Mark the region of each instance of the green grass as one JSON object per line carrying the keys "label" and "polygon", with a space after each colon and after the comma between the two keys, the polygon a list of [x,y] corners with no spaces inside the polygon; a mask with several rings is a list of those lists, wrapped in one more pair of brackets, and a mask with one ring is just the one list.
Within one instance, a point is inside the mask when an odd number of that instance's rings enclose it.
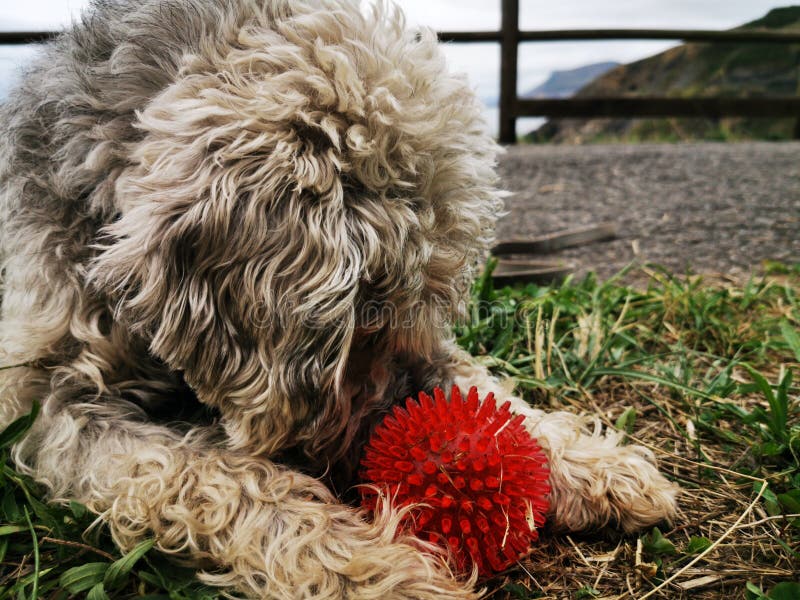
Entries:
{"label": "green grass", "polygon": [[[675,578],[653,597],[679,598],[800,598],[796,575],[800,548],[800,392],[796,381],[800,353],[800,266],[768,265],[768,275],[734,285],[695,278],[678,278],[656,268],[645,272],[647,283],[634,287],[624,284],[634,274],[626,272],[604,283],[592,278],[551,287],[493,288],[488,270],[475,286],[470,318],[456,328],[459,343],[497,374],[513,376],[523,397],[539,406],[591,412],[627,433],[629,441],[648,444],[658,455],[662,470],[685,489],[679,519],[633,537],[606,531],[571,537],[543,533],[540,544],[519,568],[486,583],[493,598],[593,598],[627,594],[638,599],[669,578]],[[10,466],[9,446],[24,433],[31,419],[23,419],[0,434],[0,598],[218,598],[220,594],[197,583],[189,570],[170,564],[145,542],[126,557],[121,557],[101,524],[82,505],[54,506],[42,502],[41,489]]]}

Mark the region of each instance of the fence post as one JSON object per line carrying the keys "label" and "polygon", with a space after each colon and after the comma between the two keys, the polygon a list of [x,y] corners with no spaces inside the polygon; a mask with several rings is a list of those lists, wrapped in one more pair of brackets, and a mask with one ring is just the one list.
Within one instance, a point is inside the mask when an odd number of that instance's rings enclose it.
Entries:
{"label": "fence post", "polygon": [[519,35],[519,0],[502,0],[501,49],[501,66],[499,112],[499,140],[501,144],[516,144],[516,120],[517,86],[517,70]]}
{"label": "fence post", "polygon": [[[797,72],[797,87],[796,92],[799,97],[800,95],[800,52],[795,53],[795,60]],[[796,119],[794,124],[793,135],[793,140],[800,140],[800,115],[798,115]]]}

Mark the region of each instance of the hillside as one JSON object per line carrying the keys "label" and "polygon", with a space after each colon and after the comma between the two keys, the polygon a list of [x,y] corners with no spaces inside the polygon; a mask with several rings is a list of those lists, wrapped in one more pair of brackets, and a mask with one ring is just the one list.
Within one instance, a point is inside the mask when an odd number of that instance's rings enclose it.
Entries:
{"label": "hillside", "polygon": [[[693,97],[698,96],[794,96],[800,91],[800,45],[774,44],[706,44],[693,43],[682,45],[641,61],[618,67],[599,77],[576,93],[576,97],[643,96]],[[528,135],[529,142],[582,143],[617,141],[674,141],[698,139],[732,140],[743,139],[788,139],[794,134],[795,119],[762,119],[727,118],[723,119],[640,119],[552,120]],[[800,30],[800,5],[771,10],[765,17],[744,25],[737,29],[765,28],[779,30]]]}
{"label": "hillside", "polygon": [[531,98],[559,98],[570,97],[582,88],[620,64],[615,62],[602,62],[573,69],[553,71],[544,83],[522,94],[522,97]]}

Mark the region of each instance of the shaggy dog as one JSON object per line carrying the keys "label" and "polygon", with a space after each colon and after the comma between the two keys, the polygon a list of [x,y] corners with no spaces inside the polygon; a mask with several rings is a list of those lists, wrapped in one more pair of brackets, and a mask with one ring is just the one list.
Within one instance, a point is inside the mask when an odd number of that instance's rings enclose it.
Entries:
{"label": "shaggy dog", "polygon": [[13,451],[18,466],[46,485],[54,502],[76,499],[104,518],[122,549],[153,535],[159,549],[204,568],[203,580],[250,596],[276,598],[442,599],[475,597],[473,582],[456,580],[433,549],[398,532],[399,513],[388,506],[373,520],[335,496],[352,486],[361,444],[392,403],[433,386],[475,386],[511,402],[548,453],[552,475],[551,519],[560,529],[576,530],[613,523],[630,532],[673,514],[676,488],[658,473],[646,448],[618,445],[619,437],[574,414],[533,410],[455,346],[450,324],[463,311],[473,269],[486,251],[501,204],[493,167],[497,147],[484,132],[479,105],[464,78],[449,74],[433,31],[407,32],[398,11],[381,5],[364,14],[349,0],[97,0],[81,21],[48,45],[1,111],[0,208],[3,265],[1,339],[3,365],[18,365],[0,372],[0,422],[6,424],[40,402],[42,410],[31,432]]}

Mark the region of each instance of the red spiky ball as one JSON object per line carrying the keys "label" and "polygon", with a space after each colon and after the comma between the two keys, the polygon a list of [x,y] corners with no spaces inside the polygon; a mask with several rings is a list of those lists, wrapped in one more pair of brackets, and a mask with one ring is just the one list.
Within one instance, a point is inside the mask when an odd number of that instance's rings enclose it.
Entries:
{"label": "red spiky ball", "polygon": [[511,414],[508,402],[497,409],[493,393],[480,402],[477,389],[471,388],[465,400],[454,385],[449,401],[440,388],[434,389],[434,398],[420,392],[419,403],[408,397],[404,408],[395,406],[373,433],[362,460],[362,478],[368,485],[362,486],[362,505],[373,511],[381,493],[389,494],[397,506],[419,505],[407,515],[405,526],[419,537],[449,548],[457,569],[464,572],[475,564],[482,575],[504,570],[530,549],[532,542],[536,541],[548,507],[548,470],[545,457],[536,441],[523,427],[524,416]]}

